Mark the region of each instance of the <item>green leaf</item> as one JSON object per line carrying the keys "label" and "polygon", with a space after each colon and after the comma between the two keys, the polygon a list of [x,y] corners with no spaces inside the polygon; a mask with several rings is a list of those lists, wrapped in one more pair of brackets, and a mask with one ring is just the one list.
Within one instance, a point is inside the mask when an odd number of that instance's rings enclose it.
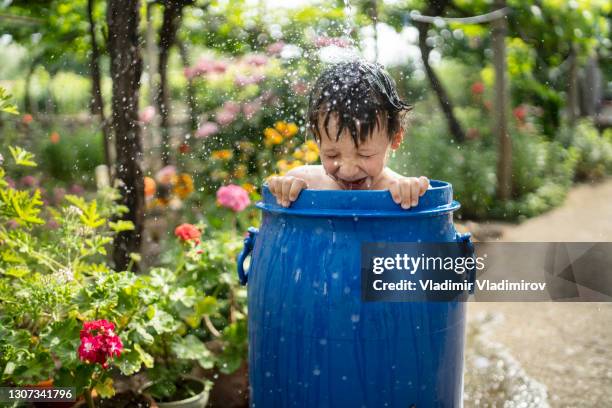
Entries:
{"label": "green leaf", "polygon": [[16,147],[9,146],[10,151],[16,164],[24,166],[35,167],[38,165],[33,161],[34,155],[18,146]]}
{"label": "green leaf", "polygon": [[211,352],[206,347],[204,343],[194,335],[188,335],[184,337],[176,339],[171,346],[172,350],[179,359],[192,360],[207,359],[211,358]]}
{"label": "green leaf", "polygon": [[[174,331],[178,328],[179,324],[170,314],[160,309],[154,308],[154,315],[148,323],[148,326],[153,328],[157,333],[157,334],[161,334]],[[149,316],[150,311],[146,312]]]}
{"label": "green leaf", "polygon": [[10,267],[4,271],[2,273],[8,276],[12,276],[18,278],[20,278],[26,275],[30,272],[29,268],[26,267],[28,266],[18,265],[20,266],[16,266]]}
{"label": "green leaf", "polygon": [[212,296],[206,296],[198,301],[196,305],[196,310],[198,314],[203,315],[209,315],[213,313],[217,310],[217,299]]}
{"label": "green leaf", "polygon": [[104,382],[96,384],[95,389],[102,398],[109,398],[115,395],[115,391],[112,378],[108,377],[107,377]]}
{"label": "green leaf", "polygon": [[7,218],[11,218],[21,225],[36,224],[44,224],[44,220],[38,217],[41,210],[42,200],[41,202],[40,192],[38,189],[33,192],[31,197],[29,191],[21,191],[14,189],[2,189],[0,192],[0,200],[4,205],[0,209],[0,214]]}
{"label": "green leaf", "polygon": [[129,376],[134,374],[140,371],[142,363],[139,353],[135,350],[127,351],[125,350],[117,360],[116,363],[120,370],[123,375]]}
{"label": "green leaf", "polygon": [[11,114],[15,114],[15,115],[19,113],[16,106],[9,102],[8,101],[13,97],[2,87],[0,87],[0,112],[5,112]]}
{"label": "green leaf", "polygon": [[119,220],[116,222],[109,222],[109,226],[114,232],[118,232],[134,230],[134,224],[130,221],[123,220]]}
{"label": "green leaf", "polygon": [[136,351],[139,355],[140,359],[144,365],[148,368],[152,368],[154,364],[154,358],[150,354],[143,350],[141,346],[138,344],[134,344],[134,347]]}

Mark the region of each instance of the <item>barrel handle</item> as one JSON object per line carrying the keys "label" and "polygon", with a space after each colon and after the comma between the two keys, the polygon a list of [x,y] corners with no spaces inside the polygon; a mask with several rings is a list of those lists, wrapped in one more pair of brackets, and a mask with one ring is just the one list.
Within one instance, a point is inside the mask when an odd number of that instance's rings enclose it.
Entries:
{"label": "barrel handle", "polygon": [[[467,250],[467,256],[474,258],[475,254],[475,251],[473,243],[471,240],[471,233],[458,233],[457,231],[455,239],[458,243],[466,244]],[[469,294],[474,294],[474,290],[476,278],[476,265],[468,271],[468,281],[472,284],[470,289]]]}
{"label": "barrel handle", "polygon": [[244,271],[244,260],[249,256],[253,249],[258,232],[259,232],[257,228],[253,227],[248,227],[248,234],[244,240],[244,246],[237,259],[237,269],[240,285],[246,285],[248,280],[248,271]]}

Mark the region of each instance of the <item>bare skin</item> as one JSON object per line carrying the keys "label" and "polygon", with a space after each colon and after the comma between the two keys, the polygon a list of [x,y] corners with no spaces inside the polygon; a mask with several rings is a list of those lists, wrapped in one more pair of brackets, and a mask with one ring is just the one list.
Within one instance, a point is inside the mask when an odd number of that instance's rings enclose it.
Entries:
{"label": "bare skin", "polygon": [[[390,141],[384,128],[376,127],[370,138],[356,146],[347,130],[340,136],[338,142],[321,129],[322,139],[317,142],[320,153],[321,165],[310,165],[302,166],[292,169],[283,176],[274,176],[268,179],[270,191],[276,196],[278,204],[288,208],[303,189],[334,190],[389,190],[395,202],[405,209],[418,205],[418,199],[425,193],[429,186],[429,180],[425,177],[403,177],[386,166],[390,151],[399,148],[403,138],[403,130],[398,131]],[[332,116],[329,127],[330,132],[333,136],[337,127],[335,117]]]}

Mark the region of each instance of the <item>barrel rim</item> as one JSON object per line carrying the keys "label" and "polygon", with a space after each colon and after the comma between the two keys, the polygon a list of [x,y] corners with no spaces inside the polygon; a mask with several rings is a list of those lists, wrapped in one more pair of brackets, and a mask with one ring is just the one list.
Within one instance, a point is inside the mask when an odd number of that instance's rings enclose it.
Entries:
{"label": "barrel rim", "polygon": [[[262,187],[262,201],[256,202],[256,207],[267,213],[290,215],[305,217],[321,217],[325,216],[342,217],[365,217],[370,218],[425,217],[436,216],[453,212],[460,208],[460,204],[452,199],[452,185],[447,182],[436,180],[430,180],[431,188],[420,198],[418,206],[408,209],[404,209],[394,202],[389,190],[357,190],[353,191],[339,190],[320,190],[306,189],[301,191],[297,200],[288,208],[278,205],[274,196],[270,191],[266,182]],[[350,197],[350,201],[346,200]]]}

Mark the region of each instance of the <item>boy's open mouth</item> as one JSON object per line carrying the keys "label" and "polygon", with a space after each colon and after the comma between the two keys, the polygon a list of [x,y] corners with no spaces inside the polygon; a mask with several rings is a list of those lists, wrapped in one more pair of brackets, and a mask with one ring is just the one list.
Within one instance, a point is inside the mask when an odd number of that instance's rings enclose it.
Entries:
{"label": "boy's open mouth", "polygon": [[350,190],[357,190],[362,189],[365,185],[368,178],[364,176],[364,178],[358,180],[352,181],[338,180],[343,188],[343,189]]}

